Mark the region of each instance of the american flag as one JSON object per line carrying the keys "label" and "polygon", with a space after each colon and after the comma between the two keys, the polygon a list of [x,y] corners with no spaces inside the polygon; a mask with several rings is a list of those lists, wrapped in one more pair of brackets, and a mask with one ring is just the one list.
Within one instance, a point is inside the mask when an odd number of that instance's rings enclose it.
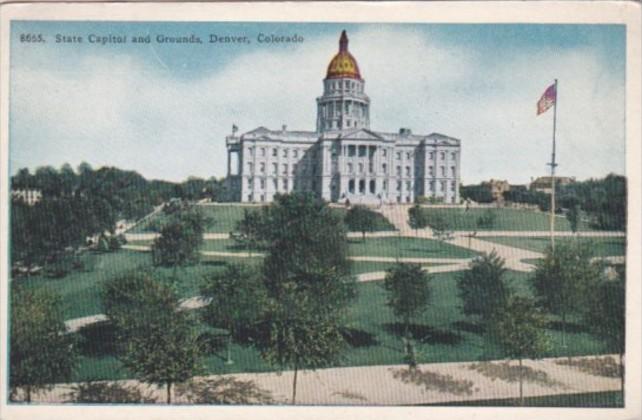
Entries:
{"label": "american flag", "polygon": [[546,90],[542,96],[539,100],[537,104],[537,115],[542,114],[555,104],[556,100],[556,85],[552,83]]}

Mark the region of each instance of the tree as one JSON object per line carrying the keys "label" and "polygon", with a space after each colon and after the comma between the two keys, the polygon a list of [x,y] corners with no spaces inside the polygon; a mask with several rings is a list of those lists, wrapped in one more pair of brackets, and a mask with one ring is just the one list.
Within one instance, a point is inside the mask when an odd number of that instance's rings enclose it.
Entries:
{"label": "tree", "polygon": [[431,295],[430,278],[420,265],[416,264],[409,264],[399,263],[388,269],[384,281],[384,287],[388,293],[387,305],[392,309],[395,316],[401,318],[404,328],[404,340],[406,344],[406,356],[411,366],[415,365],[409,331],[411,320],[424,312],[430,300]]}
{"label": "tree", "polygon": [[591,292],[591,285],[596,284],[600,277],[602,270],[599,263],[591,261],[593,255],[590,243],[558,243],[554,250],[550,247],[546,250],[544,259],[537,263],[535,272],[531,280],[532,285],[539,304],[552,313],[561,317],[562,325],[562,345],[566,347],[565,341],[567,322],[568,317],[573,314],[579,314],[583,308],[584,297]]}
{"label": "tree", "polygon": [[242,219],[237,222],[235,231],[231,235],[235,241],[239,243],[246,248],[250,256],[252,255],[252,249],[260,248],[262,244],[263,226],[263,219],[261,214],[259,211],[250,209],[244,209],[244,215]]}
{"label": "tree", "polygon": [[42,289],[27,289],[13,283],[11,297],[11,318],[10,378],[10,385],[13,394],[17,393],[18,388],[22,388],[24,392],[24,398],[26,402],[31,402],[32,394],[48,387],[52,383],[70,380],[73,368],[77,359],[77,354],[73,346],[74,342],[73,336],[66,333],[60,298]]}
{"label": "tree", "polygon": [[366,232],[371,232],[376,229],[378,218],[378,214],[364,206],[360,205],[355,205],[350,208],[346,214],[345,218],[345,222],[349,230],[362,233],[362,239],[365,241]]}
{"label": "tree", "polygon": [[577,232],[580,216],[580,212],[579,207],[576,203],[575,205],[571,206],[567,212],[566,217],[569,223],[571,229],[573,233]]}
{"label": "tree", "polygon": [[161,228],[159,237],[156,238],[152,246],[152,257],[154,264],[173,267],[175,271],[177,267],[194,263],[199,260],[199,249],[203,242],[203,234],[208,222],[199,211],[193,208],[180,210],[173,214],[168,222]]}
{"label": "tree", "polygon": [[448,235],[448,231],[450,227],[448,222],[443,215],[439,214],[428,214],[428,225],[432,230],[435,236],[440,240],[445,239]]}
{"label": "tree", "polygon": [[103,291],[103,306],[108,317],[115,325],[120,346],[118,357],[126,368],[142,381],[148,383],[166,387],[166,401],[170,405],[172,385],[186,381],[195,375],[200,369],[201,350],[197,340],[196,321],[188,311],[180,310],[177,294],[172,285],[164,279],[156,277],[152,272],[138,270],[111,279],[107,282]]}
{"label": "tree", "polygon": [[408,219],[409,226],[413,229],[417,230],[426,228],[429,224],[429,220],[426,213],[422,207],[417,204],[408,210],[409,220]]}
{"label": "tree", "polygon": [[478,203],[490,203],[494,200],[489,186],[479,184],[475,185],[462,186],[460,189],[462,199],[469,199]]}
{"label": "tree", "polygon": [[215,327],[227,329],[229,333],[227,363],[232,364],[230,349],[232,338],[237,337],[241,331],[253,328],[261,321],[267,296],[260,272],[251,267],[240,265],[230,265],[221,273],[211,273],[204,276],[204,281],[201,287],[201,296],[211,301],[204,310],[204,318],[207,323]]}
{"label": "tree", "polygon": [[256,343],[262,355],[268,362],[281,368],[289,367],[294,369],[292,403],[296,402],[296,386],[298,369],[313,369],[329,365],[337,360],[343,348],[344,342],[341,332],[349,304],[355,297],[355,279],[350,273],[350,266],[347,257],[347,241],[344,223],[323,201],[308,193],[296,193],[288,195],[277,195],[273,204],[266,209],[263,215],[265,228],[263,239],[267,246],[267,253],[263,266],[263,278],[267,293],[264,329],[256,336]]}
{"label": "tree", "polygon": [[487,323],[492,319],[495,313],[505,305],[510,292],[504,278],[507,271],[504,265],[504,260],[493,251],[489,254],[484,253],[470,263],[469,269],[461,273],[457,281],[457,285],[459,292],[459,296],[463,302],[463,313],[468,316],[474,315],[479,316],[483,323]]}
{"label": "tree", "polygon": [[624,369],[623,358],[625,351],[625,322],[626,276],[624,266],[618,266],[614,279],[604,275],[592,292],[588,294],[584,314],[585,323],[589,326],[591,333],[603,340],[610,349],[614,349],[619,354],[620,374],[622,397],[624,390]]}
{"label": "tree", "polygon": [[484,212],[477,220],[477,227],[481,229],[490,229],[494,226],[496,219],[497,218],[496,213],[489,209]]}
{"label": "tree", "polygon": [[544,332],[546,322],[545,317],[541,314],[532,300],[524,297],[512,295],[493,319],[491,326],[491,336],[503,350],[504,354],[511,359],[519,360],[519,387],[520,405],[524,404],[523,393],[523,359],[528,358],[532,359],[541,357],[548,349],[548,339]]}

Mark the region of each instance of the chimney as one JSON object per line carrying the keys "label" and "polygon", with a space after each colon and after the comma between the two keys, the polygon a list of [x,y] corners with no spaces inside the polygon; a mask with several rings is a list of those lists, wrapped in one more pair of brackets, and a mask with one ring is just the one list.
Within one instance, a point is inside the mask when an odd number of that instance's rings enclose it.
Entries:
{"label": "chimney", "polygon": [[282,131],[285,132],[287,131],[287,126],[288,125],[284,124],[282,126]]}
{"label": "chimney", "polygon": [[411,133],[411,129],[407,128],[400,128],[399,133],[400,135],[405,136],[409,136]]}

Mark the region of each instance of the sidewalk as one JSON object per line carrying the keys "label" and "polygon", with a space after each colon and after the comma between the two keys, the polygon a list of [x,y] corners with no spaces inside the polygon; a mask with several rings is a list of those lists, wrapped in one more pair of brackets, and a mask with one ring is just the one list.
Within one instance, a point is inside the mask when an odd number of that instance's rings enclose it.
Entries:
{"label": "sidewalk", "polygon": [[[435,363],[419,365],[417,373],[411,374],[405,365],[368,366],[320,369],[316,371],[299,371],[297,389],[297,405],[404,405],[427,404],[507,398],[519,398],[519,383],[516,376],[517,362],[494,361],[490,364],[486,362]],[[600,376],[596,373],[586,373],[575,367],[555,364],[567,358],[553,358],[534,361],[524,359],[524,366],[529,369],[524,375],[524,397],[594,392],[617,391],[621,388],[619,377]],[[275,404],[288,404],[292,393],[293,371],[280,373],[247,373],[227,375],[214,375],[207,378],[233,377],[238,380],[251,381],[259,388],[270,393]],[[59,384],[49,391],[35,396],[34,402],[60,403],[66,400],[66,394],[70,391],[72,384]],[[124,385],[138,385],[152,393],[159,402],[164,402],[165,390],[141,384],[134,380],[118,381]],[[175,403],[186,403],[184,397],[175,394],[174,399]]]}

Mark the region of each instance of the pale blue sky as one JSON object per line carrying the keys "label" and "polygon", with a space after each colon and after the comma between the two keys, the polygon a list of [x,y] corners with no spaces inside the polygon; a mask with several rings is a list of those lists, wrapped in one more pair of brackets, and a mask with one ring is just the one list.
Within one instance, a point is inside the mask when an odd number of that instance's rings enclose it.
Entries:
{"label": "pale blue sky", "polygon": [[[585,178],[602,176],[610,172],[624,173],[624,101],[625,27],[613,25],[523,25],[349,24],[212,23],[17,22],[12,23],[10,138],[11,173],[20,168],[88,162],[94,166],[109,165],[136,170],[148,178],[181,180],[190,175],[203,177],[223,176],[226,168],[225,137],[235,122],[242,132],[263,125],[272,128],[315,129],[315,97],[320,95],[326,66],[336,50],[340,30],[348,30],[350,49],[358,61],[371,99],[371,129],[396,132],[400,127],[411,127],[415,133],[439,132],[462,139],[462,177],[465,184],[498,177],[517,183],[547,173],[552,125],[552,112],[535,117],[535,103],[556,76],[559,80],[558,130],[560,174]],[[87,35],[190,35],[200,36],[204,44],[184,45],[89,44]],[[302,35],[304,43],[267,45],[256,42],[257,34]],[[208,44],[209,34],[247,35],[252,43],[241,45]],[[48,41],[44,44],[21,44],[20,33],[43,33]],[[55,44],[55,34],[84,36],[83,44]]]}

